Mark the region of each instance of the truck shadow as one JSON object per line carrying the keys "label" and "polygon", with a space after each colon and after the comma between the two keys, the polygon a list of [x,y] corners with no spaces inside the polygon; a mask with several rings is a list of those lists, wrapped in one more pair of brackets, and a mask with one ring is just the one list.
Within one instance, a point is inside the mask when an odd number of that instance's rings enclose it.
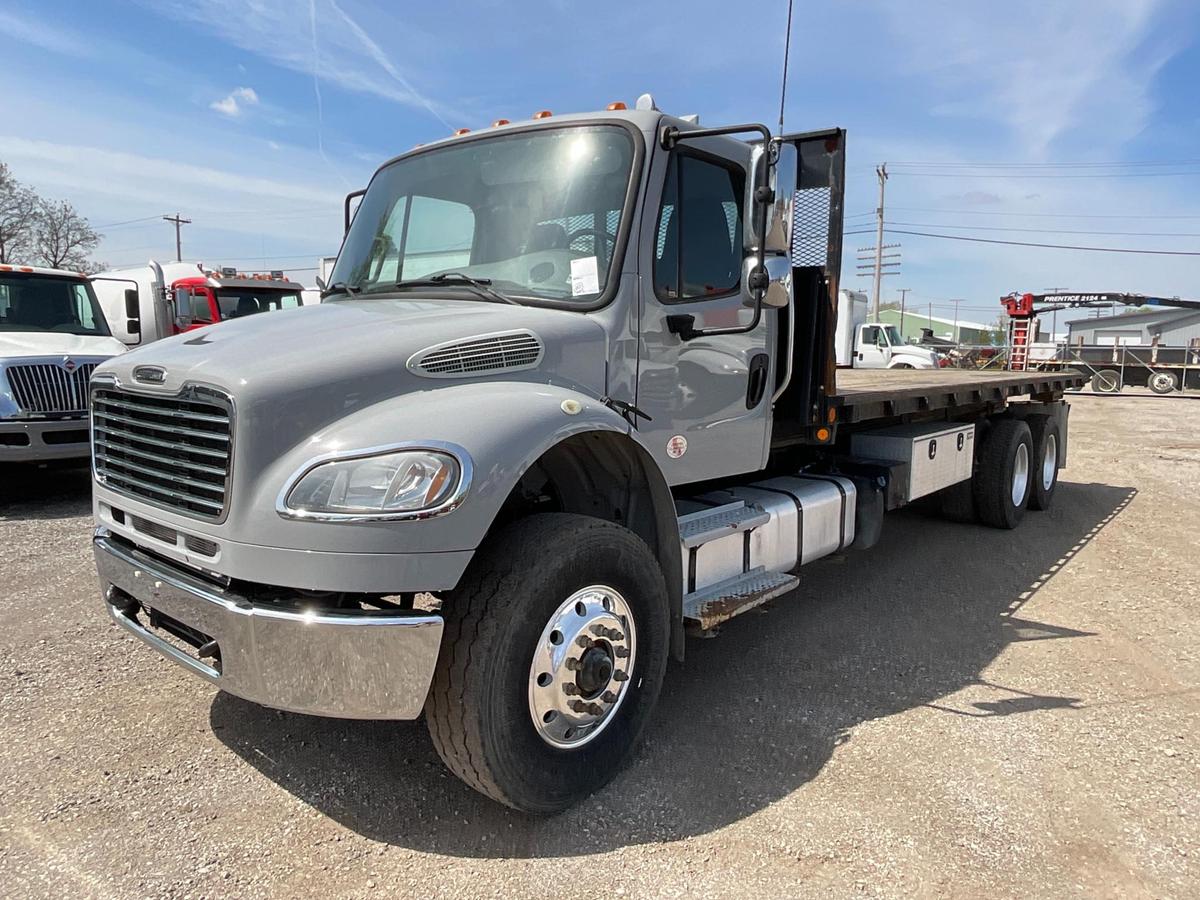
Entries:
{"label": "truck shadow", "polygon": [[[1085,699],[1057,695],[1052,684],[1035,694],[988,683],[981,673],[1012,642],[1088,637],[1089,633],[1037,622],[1022,613],[1023,604],[1133,499],[1136,490],[1105,485],[1062,482],[1053,512],[1031,515],[1013,532],[958,525],[907,511],[887,521],[883,541],[873,551],[825,560],[803,571],[801,589],[759,614],[751,613],[729,623],[718,639],[688,641],[686,665],[672,667],[646,738],[625,771],[605,790],[556,818],[541,820],[518,814],[476,794],[444,770],[421,723],[369,723],[329,720],[275,712],[221,693],[213,702],[209,721],[225,745],[285,789],[346,827],[368,838],[421,851],[472,857],[555,857],[607,851],[625,845],[675,840],[712,831],[762,809],[811,781],[860,723],[923,706],[972,717],[1003,716],[1074,707]],[[981,702],[940,700],[965,688]]]}
{"label": "truck shadow", "polygon": [[91,515],[91,474],[88,462],[84,460],[79,462],[57,463],[41,467],[29,464],[0,463],[0,519],[57,519]]}

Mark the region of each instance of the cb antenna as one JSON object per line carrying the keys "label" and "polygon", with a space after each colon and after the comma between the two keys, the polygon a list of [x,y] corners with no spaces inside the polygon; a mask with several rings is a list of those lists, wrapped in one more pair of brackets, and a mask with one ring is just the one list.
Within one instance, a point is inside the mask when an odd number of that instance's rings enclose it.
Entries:
{"label": "cb antenna", "polygon": [[778,136],[782,138],[784,131],[784,113],[786,97],[788,66],[790,51],[790,37],[792,25],[793,0],[788,0],[788,7],[787,24],[785,40],[785,51],[783,65],[780,107]]}

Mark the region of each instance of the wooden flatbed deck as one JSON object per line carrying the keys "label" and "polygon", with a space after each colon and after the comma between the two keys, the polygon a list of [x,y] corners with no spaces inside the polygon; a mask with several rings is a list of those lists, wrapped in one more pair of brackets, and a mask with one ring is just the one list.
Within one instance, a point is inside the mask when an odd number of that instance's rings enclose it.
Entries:
{"label": "wooden flatbed deck", "polygon": [[1060,397],[1065,390],[1081,388],[1087,381],[1085,374],[1076,370],[1011,372],[1007,371],[986,372],[954,369],[920,370],[898,369],[839,369],[836,375],[836,389],[829,403],[838,409],[838,420],[844,424],[914,415],[931,412],[1002,406],[1009,398],[1025,396]]}

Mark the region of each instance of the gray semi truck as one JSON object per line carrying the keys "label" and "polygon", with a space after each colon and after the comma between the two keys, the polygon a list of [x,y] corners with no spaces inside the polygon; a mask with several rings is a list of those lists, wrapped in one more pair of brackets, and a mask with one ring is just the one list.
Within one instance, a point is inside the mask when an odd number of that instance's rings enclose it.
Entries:
{"label": "gray semi truck", "polygon": [[119,626],[215,686],[264,706],[330,717],[426,720],[437,753],[470,786],[516,809],[551,814],[601,787],[623,764],[652,712],[669,660],[683,660],[688,632],[710,633],[738,614],[803,586],[803,566],[830,554],[864,551],[878,539],[886,512],[926,496],[956,517],[1007,529],[1051,502],[1068,447],[1064,390],[1083,384],[1078,373],[844,370],[835,367],[834,338],[841,250],[845,133],[839,129],[774,137],[761,125],[710,128],[662,113],[645,97],[634,108],[506,123],[413,149],[380,167],[361,196],[321,305],[172,337],[99,367],[92,381],[95,552],[105,607]]}

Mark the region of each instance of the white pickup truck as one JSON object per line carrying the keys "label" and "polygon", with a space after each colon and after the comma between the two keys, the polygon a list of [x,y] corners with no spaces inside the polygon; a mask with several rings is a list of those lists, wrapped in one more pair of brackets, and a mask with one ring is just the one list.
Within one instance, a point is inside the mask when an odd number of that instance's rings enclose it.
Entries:
{"label": "white pickup truck", "polygon": [[125,346],[111,335],[88,278],[78,273],[38,267],[0,265],[0,462],[32,462],[69,458],[85,458],[89,456],[88,381],[96,365],[125,351]]}

